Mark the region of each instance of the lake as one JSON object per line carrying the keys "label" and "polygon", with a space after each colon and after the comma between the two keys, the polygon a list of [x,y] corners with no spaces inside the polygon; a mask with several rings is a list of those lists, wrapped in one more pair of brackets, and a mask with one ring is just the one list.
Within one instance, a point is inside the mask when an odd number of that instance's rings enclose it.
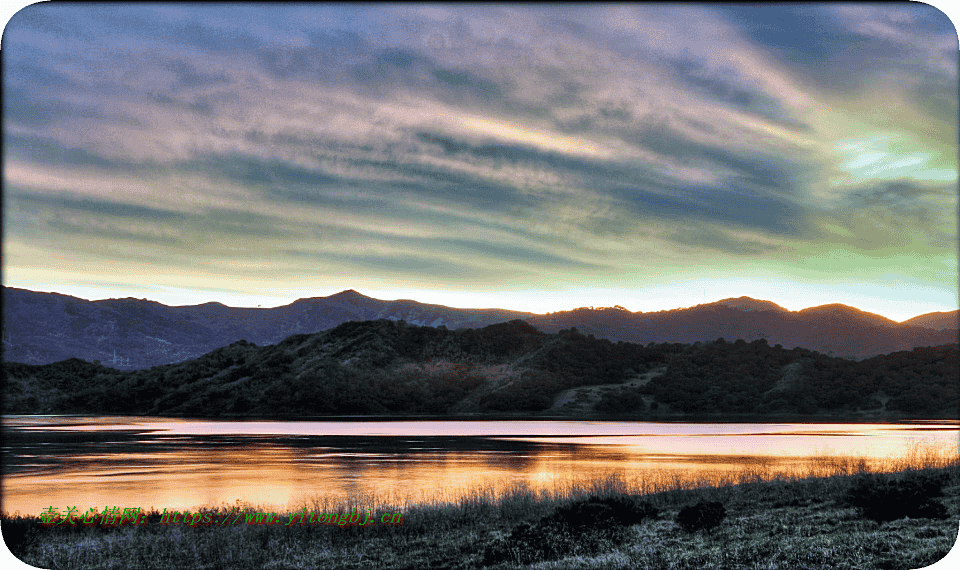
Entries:
{"label": "lake", "polygon": [[917,451],[957,456],[960,422],[947,420],[894,423],[669,423],[602,421],[357,421],[225,421],[135,417],[3,416],[2,511],[36,515],[51,505],[62,512],[75,505],[80,513],[109,506],[186,510],[201,506],[235,505],[236,501],[274,511],[291,511],[306,505],[404,506],[424,502],[454,502],[477,494],[494,497],[519,486],[550,493],[617,477],[630,490],[654,490],[703,481],[724,482],[752,473],[758,476],[824,474],[833,468],[862,460],[869,469],[884,469]]}

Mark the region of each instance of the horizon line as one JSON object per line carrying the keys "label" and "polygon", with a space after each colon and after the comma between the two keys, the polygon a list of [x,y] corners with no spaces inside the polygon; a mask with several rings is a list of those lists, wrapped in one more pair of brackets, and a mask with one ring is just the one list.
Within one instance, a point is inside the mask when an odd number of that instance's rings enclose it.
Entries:
{"label": "horizon line", "polygon": [[[144,297],[109,297],[90,299],[55,291],[42,291],[0,284],[1,288],[17,289],[35,293],[59,295],[92,302],[129,299],[154,303],[173,308],[196,307],[209,304],[218,304],[228,308],[269,310],[288,306],[298,301],[312,299],[323,299],[350,292],[374,300],[388,302],[408,301],[426,305],[466,310],[505,311],[529,314],[535,316],[541,316],[584,309],[593,310],[612,309],[621,305],[597,306],[582,306],[539,313],[524,310],[501,307],[464,307],[427,302],[411,298],[384,299],[364,294],[353,288],[346,289],[325,295],[299,297],[288,302],[266,307],[261,305],[253,306],[228,305],[219,301],[208,301],[199,303],[177,304],[168,304]],[[685,310],[727,301],[743,299],[772,304],[787,312],[796,313],[815,308],[837,305],[853,309],[860,312],[880,317],[895,323],[901,324],[918,317],[927,315],[960,312],[960,308],[941,311],[929,311],[899,321],[878,313],[867,311],[855,306],[842,303],[825,303],[794,310],[786,308],[774,301],[745,296],[729,297],[691,305],[653,311],[633,311],[620,306],[632,314],[641,314]]]}

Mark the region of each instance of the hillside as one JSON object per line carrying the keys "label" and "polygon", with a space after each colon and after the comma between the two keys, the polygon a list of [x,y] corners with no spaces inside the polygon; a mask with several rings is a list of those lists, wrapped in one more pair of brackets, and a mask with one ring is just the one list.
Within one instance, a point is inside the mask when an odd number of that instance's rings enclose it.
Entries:
{"label": "hillside", "polygon": [[325,297],[302,299],[278,308],[234,308],[217,303],[173,307],[150,301],[129,298],[91,301],[58,294],[3,287],[3,347],[5,360],[31,364],[47,364],[71,358],[102,362],[121,370],[145,369],[154,366],[186,361],[243,339],[261,346],[275,344],[294,334],[309,334],[329,330],[345,322],[383,319],[450,329],[474,328],[521,319],[546,332],[553,333],[574,327],[600,338],[637,343],[691,343],[722,338],[763,339],[789,348],[800,347],[849,358],[864,358],[880,354],[957,342],[957,328],[943,328],[950,323],[949,314],[932,313],[899,323],[837,303],[793,312],[767,301],[743,297],[682,309],[654,312],[631,312],[621,307],[583,308],[542,315],[497,309],[459,309],[407,300],[383,301],[350,290]]}
{"label": "hillside", "polygon": [[523,318],[529,314],[492,309],[486,310],[458,309],[409,301],[380,301],[350,290],[326,297],[301,299],[285,306],[266,309],[229,307],[219,303],[172,307],[151,301],[130,298],[89,301],[65,295],[3,287],[4,355],[5,360],[33,364],[44,364],[72,358],[108,363],[112,367],[124,370],[149,368],[153,366],[186,361],[243,339],[258,345],[275,344],[292,335],[329,330],[345,322],[383,319],[402,320],[412,324],[461,328],[476,327]]}
{"label": "hillside", "polygon": [[608,339],[642,343],[683,343],[708,342],[720,337],[750,341],[765,339],[771,345],[779,344],[788,348],[800,347],[850,359],[858,359],[926,346],[934,346],[958,342],[957,329],[937,330],[906,325],[841,304],[831,304],[795,311],[788,311],[770,302],[741,297],[683,309],[645,313],[634,313],[621,309],[582,309],[532,317],[526,320],[541,330],[552,332],[573,326],[587,333]]}
{"label": "hillside", "polygon": [[912,318],[903,322],[902,324],[913,326],[924,327],[937,330],[960,329],[960,311],[951,311],[949,312],[939,312],[929,313]]}
{"label": "hillside", "polygon": [[[613,414],[639,418],[667,417],[673,414],[769,415],[774,414],[837,414],[847,417],[956,417],[959,403],[957,382],[958,350],[956,345],[915,349],[855,362],[797,348],[771,347],[765,340],[728,342],[723,339],[690,345],[615,343],[570,329],[547,335],[521,320],[459,331],[382,320],[346,323],[323,333],[295,335],[266,348],[242,340],[187,362],[125,372],[76,359],[45,365],[5,363],[3,413],[277,417],[367,414],[541,414],[593,417]],[[587,408],[560,396],[592,389],[595,397]]]}

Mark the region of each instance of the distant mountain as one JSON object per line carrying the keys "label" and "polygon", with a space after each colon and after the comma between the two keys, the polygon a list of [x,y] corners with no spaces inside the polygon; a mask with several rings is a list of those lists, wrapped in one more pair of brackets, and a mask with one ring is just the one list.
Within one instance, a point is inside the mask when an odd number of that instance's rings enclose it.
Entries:
{"label": "distant mountain", "polygon": [[235,416],[268,418],[355,414],[489,415],[590,417],[625,416],[636,419],[676,419],[678,415],[701,414],[727,418],[743,413],[752,417],[828,415],[845,419],[956,418],[960,395],[955,373],[960,361],[957,345],[921,348],[854,362],[799,348],[772,347],[765,340],[724,342],[637,344],[600,339],[569,329],[547,335],[521,320],[458,331],[383,320],[345,323],[322,333],[294,335],[277,344],[260,347],[242,340],[189,361],[141,370],[121,371],[74,358],[44,366],[4,362],[2,412],[9,414],[112,414],[211,417]]}
{"label": "distant mountain", "polygon": [[782,307],[770,301],[757,300],[746,296],[736,298],[730,298],[717,301],[712,305],[721,305],[743,311],[768,311],[790,312]]}
{"label": "distant mountain", "polygon": [[910,326],[924,327],[937,330],[941,330],[956,329],[960,328],[960,310],[955,311],[943,312],[935,312],[922,315],[903,321],[903,324]]}
{"label": "distant mountain", "polygon": [[830,304],[791,312],[771,302],[740,297],[683,309],[645,313],[633,313],[620,309],[580,309],[527,318],[528,322],[546,332],[553,332],[573,325],[584,332],[608,339],[644,343],[674,342],[687,343],[720,339],[752,341],[765,338],[771,345],[779,344],[787,348],[803,347],[830,355],[856,359],[926,346],[935,346],[958,342],[957,329],[936,330],[898,323],[878,315],[840,304]]}
{"label": "distant mountain", "polygon": [[168,306],[144,299],[131,298],[90,301],[66,295],[2,287],[4,360],[34,364],[50,363],[70,358],[78,358],[91,362],[98,360],[117,369],[138,369],[188,360],[243,339],[259,345],[275,344],[294,334],[325,331],[345,322],[386,319],[418,325],[445,326],[453,329],[479,327],[526,317],[532,314],[494,309],[459,309],[404,300],[386,301],[370,298],[350,289],[327,297],[300,299],[288,305],[268,309],[230,307],[214,302],[190,306]]}
{"label": "distant mountain", "polygon": [[383,301],[349,290],[329,296],[301,299],[279,308],[234,308],[217,303],[173,307],[142,299],[131,298],[90,301],[66,295],[3,287],[3,359],[14,362],[44,364],[71,358],[102,362],[120,370],[139,369],[188,360],[243,339],[261,346],[275,344],[292,335],[327,331],[345,322],[383,319],[417,325],[454,329],[474,328],[521,319],[547,333],[575,327],[585,334],[616,341],[646,343],[714,341],[718,338],[752,340],[763,338],[788,348],[801,347],[837,356],[856,358],[957,342],[957,327],[939,329],[939,312],[920,316],[901,324],[839,303],[791,312],[771,302],[743,297],[682,309],[646,313],[629,311],[621,307],[583,308],[541,315],[500,309],[460,309],[405,300]]}

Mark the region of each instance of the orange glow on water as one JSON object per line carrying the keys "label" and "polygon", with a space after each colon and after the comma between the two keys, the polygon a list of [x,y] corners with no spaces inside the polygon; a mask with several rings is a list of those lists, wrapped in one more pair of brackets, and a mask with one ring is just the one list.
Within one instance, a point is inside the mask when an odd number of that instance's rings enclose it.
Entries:
{"label": "orange glow on water", "polygon": [[303,506],[396,506],[455,501],[478,496],[495,498],[519,487],[550,495],[592,486],[613,477],[630,492],[651,492],[664,489],[776,477],[803,477],[855,471],[859,466],[872,470],[902,470],[908,463],[957,461],[957,421],[920,424],[701,424],[622,422],[237,422],[162,420],[151,418],[10,418],[4,418],[4,428],[17,456],[4,464],[2,511],[36,514],[47,507],[77,506],[80,511],[108,506],[185,510],[242,503],[288,513]]}

